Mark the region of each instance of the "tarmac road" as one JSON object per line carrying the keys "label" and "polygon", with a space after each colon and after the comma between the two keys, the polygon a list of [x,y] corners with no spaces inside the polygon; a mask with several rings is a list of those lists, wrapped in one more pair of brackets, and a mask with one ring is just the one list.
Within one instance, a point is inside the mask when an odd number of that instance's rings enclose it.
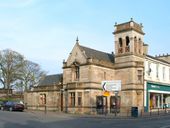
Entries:
{"label": "tarmac road", "polygon": [[170,128],[170,115],[161,117],[145,118],[133,118],[125,119],[111,118],[103,117],[87,116],[75,115],[60,113],[49,113],[45,114],[42,112],[35,112],[37,111],[31,112],[16,112],[0,111],[0,128]]}

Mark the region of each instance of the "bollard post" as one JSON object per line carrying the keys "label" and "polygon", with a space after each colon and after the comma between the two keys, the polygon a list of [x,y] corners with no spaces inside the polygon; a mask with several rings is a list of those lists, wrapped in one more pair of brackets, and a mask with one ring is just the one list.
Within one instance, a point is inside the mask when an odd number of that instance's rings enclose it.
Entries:
{"label": "bollard post", "polygon": [[47,107],[45,103],[45,106],[44,113],[47,114]]}
{"label": "bollard post", "polygon": [[158,109],[158,116],[159,114],[159,107]]}

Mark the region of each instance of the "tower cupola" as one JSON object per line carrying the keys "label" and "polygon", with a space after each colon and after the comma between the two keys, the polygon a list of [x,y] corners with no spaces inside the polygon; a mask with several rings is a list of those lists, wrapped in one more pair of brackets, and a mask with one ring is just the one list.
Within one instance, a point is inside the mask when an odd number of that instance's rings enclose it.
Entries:
{"label": "tower cupola", "polygon": [[115,29],[113,33],[115,37],[115,55],[117,56],[121,55],[128,54],[143,55],[143,37],[145,33],[143,32],[142,28],[143,28],[142,24],[139,24],[133,21],[132,17],[131,20],[128,22],[120,24],[115,23]]}

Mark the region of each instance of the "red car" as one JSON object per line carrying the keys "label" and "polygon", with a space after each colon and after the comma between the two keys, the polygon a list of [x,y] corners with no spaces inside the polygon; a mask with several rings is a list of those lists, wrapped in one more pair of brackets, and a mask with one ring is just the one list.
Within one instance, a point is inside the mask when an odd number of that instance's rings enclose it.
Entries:
{"label": "red car", "polygon": [[1,106],[2,111],[3,110],[14,111],[23,111],[24,109],[24,105],[18,102],[14,101],[9,101],[5,103]]}

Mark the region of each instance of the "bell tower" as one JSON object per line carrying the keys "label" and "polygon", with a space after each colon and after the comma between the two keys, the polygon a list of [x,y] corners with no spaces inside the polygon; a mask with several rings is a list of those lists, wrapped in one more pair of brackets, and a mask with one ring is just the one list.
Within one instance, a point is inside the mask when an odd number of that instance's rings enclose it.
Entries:
{"label": "bell tower", "polygon": [[145,34],[142,29],[143,28],[142,24],[135,23],[132,18],[130,21],[125,23],[119,24],[116,23],[114,32],[113,32],[115,40],[115,72],[116,80],[121,80],[122,86],[121,84],[121,89],[122,89],[120,93],[121,99],[121,111],[122,113],[126,113],[128,109],[130,111],[132,107],[138,107],[140,111],[141,110],[143,109],[144,79],[144,75],[143,74],[144,68],[145,48],[143,40],[144,34]]}
{"label": "bell tower", "polygon": [[120,24],[115,23],[115,29],[113,33],[115,37],[115,54],[116,56],[120,56],[129,54],[140,55],[138,56],[143,55],[143,39],[144,33],[142,29],[143,28],[142,24],[137,24],[136,21],[135,23],[131,17],[131,20],[128,22]]}

